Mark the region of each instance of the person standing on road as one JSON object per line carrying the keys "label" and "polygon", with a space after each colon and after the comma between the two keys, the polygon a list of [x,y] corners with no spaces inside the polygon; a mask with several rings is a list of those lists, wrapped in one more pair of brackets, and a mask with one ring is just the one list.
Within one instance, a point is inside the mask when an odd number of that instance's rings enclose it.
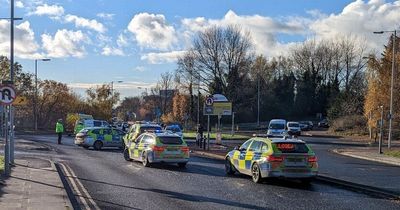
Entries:
{"label": "person standing on road", "polygon": [[196,139],[197,143],[201,148],[201,143],[203,139],[203,135],[204,129],[202,125],[200,124],[198,124],[197,130],[197,134]]}
{"label": "person standing on road", "polygon": [[56,132],[58,136],[58,144],[61,144],[62,134],[64,131],[64,127],[62,123],[62,119],[59,119],[56,124]]}

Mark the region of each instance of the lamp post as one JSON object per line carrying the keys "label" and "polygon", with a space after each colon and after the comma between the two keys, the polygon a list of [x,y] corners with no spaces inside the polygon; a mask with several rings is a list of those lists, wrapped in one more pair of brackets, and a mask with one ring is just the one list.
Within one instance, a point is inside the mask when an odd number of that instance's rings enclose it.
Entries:
{"label": "lamp post", "polygon": [[37,109],[38,95],[38,91],[37,74],[37,65],[38,61],[42,61],[47,62],[45,61],[49,61],[52,59],[35,59],[35,89],[34,106],[34,128],[36,132],[38,128],[38,118]]}
{"label": "lamp post", "polygon": [[377,31],[373,32],[374,34],[393,33],[393,45],[392,64],[391,83],[390,98],[390,102],[389,121],[389,127],[388,142],[388,146],[389,150],[391,148],[392,132],[392,128],[393,110],[393,97],[394,81],[395,63],[395,54],[396,54],[395,50],[395,46],[396,34],[397,30],[392,30],[394,31]]}

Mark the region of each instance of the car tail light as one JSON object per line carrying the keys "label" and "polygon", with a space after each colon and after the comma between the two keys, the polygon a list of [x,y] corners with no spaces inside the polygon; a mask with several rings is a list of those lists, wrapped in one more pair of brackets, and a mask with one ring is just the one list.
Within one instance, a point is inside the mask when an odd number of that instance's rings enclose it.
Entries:
{"label": "car tail light", "polygon": [[181,147],[181,151],[184,152],[189,152],[189,147],[185,146],[183,147]]}
{"label": "car tail light", "polygon": [[308,162],[317,162],[317,157],[315,156],[312,156],[308,157]]}
{"label": "car tail light", "polygon": [[271,155],[272,156],[268,156],[267,159],[269,162],[282,162],[283,161],[283,157],[279,157]]}
{"label": "car tail light", "polygon": [[152,150],[158,152],[163,152],[165,148],[160,146],[154,146],[153,145]]}

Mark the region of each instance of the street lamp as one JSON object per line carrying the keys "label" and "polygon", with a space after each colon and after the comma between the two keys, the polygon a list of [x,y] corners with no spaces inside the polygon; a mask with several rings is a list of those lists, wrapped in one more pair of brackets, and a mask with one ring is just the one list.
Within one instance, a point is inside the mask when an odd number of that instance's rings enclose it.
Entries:
{"label": "street lamp", "polygon": [[38,127],[38,122],[37,109],[38,95],[38,91],[37,74],[37,65],[38,61],[42,61],[46,62],[52,60],[47,58],[45,59],[35,59],[35,89],[34,106],[34,123],[35,131],[37,131]]}
{"label": "street lamp", "polygon": [[392,127],[393,109],[393,91],[394,81],[395,63],[395,46],[396,34],[397,30],[392,30],[394,31],[377,31],[373,32],[374,34],[393,33],[393,47],[392,64],[391,83],[390,98],[390,102],[389,121],[389,127],[388,142],[388,146],[389,150],[391,147],[392,131]]}

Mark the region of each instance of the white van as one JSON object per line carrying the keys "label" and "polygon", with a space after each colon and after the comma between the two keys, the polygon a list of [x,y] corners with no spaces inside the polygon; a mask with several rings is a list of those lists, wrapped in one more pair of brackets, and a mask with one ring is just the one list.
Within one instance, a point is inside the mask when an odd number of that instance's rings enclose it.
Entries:
{"label": "white van", "polygon": [[267,135],[271,136],[282,137],[286,135],[286,120],[282,119],[272,119],[269,123],[267,134]]}
{"label": "white van", "polygon": [[76,134],[80,132],[83,128],[92,127],[110,127],[109,123],[108,122],[103,120],[86,119],[82,119],[77,121],[74,130],[74,134]]}

